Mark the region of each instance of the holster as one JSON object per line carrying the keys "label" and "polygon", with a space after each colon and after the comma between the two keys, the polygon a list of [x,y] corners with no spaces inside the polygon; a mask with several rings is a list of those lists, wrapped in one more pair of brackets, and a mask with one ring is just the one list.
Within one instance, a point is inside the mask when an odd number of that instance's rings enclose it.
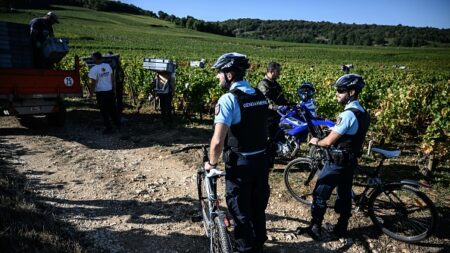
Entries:
{"label": "holster", "polygon": [[339,165],[344,165],[350,162],[350,160],[354,159],[355,157],[355,156],[352,151],[336,149],[332,149],[330,153],[331,159],[334,164]]}

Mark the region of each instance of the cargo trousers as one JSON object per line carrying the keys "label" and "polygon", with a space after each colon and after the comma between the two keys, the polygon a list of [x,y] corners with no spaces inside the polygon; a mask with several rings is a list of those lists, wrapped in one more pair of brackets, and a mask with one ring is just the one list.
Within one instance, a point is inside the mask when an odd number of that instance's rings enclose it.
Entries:
{"label": "cargo trousers", "polygon": [[356,159],[351,159],[345,163],[339,165],[329,161],[326,162],[318,177],[313,193],[313,202],[311,208],[312,220],[312,224],[321,225],[327,208],[327,203],[333,191],[337,186],[337,197],[334,205],[334,209],[336,213],[340,214],[340,220],[346,222],[351,217],[352,197],[352,187],[354,171],[356,167],[357,163]]}
{"label": "cargo trousers", "polygon": [[268,179],[269,175],[268,156],[264,153],[258,154],[246,157],[230,151],[228,154],[224,156],[226,175],[226,198],[228,209],[234,221],[235,225],[234,231],[236,243],[236,250],[239,252],[262,252],[263,245],[267,238],[265,209],[268,203],[270,191]]}

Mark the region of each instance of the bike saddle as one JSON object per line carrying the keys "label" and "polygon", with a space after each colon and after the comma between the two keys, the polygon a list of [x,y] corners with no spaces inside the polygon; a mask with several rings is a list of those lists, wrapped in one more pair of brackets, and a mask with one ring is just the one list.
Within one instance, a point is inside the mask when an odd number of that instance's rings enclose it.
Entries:
{"label": "bike saddle", "polygon": [[401,151],[399,150],[391,150],[393,151],[386,150],[379,148],[374,147],[370,150],[372,151],[382,155],[386,158],[391,158],[400,156]]}
{"label": "bike saddle", "polygon": [[222,171],[215,169],[211,169],[208,173],[207,171],[206,177],[210,178],[211,177],[217,177],[224,176],[227,174],[223,171]]}

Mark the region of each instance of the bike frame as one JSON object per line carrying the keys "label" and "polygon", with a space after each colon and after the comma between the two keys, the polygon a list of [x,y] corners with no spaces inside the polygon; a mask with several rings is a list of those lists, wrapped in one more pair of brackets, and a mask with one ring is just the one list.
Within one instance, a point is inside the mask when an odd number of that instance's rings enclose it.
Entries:
{"label": "bike frame", "polygon": [[[353,200],[358,199],[355,203],[355,211],[358,212],[361,206],[365,205],[364,200],[368,199],[374,192],[378,191],[382,191],[386,186],[397,185],[408,185],[418,189],[422,186],[427,187],[414,180],[404,179],[404,180],[388,183],[384,183],[379,175],[380,171],[383,166],[384,160],[387,158],[382,158],[376,168],[374,172],[370,173],[371,172],[364,173],[367,178],[367,184],[361,194],[355,194],[352,189],[352,196]],[[357,169],[361,168],[359,165]]]}
{"label": "bike frame", "polygon": [[203,171],[201,176],[202,176],[203,183],[205,187],[207,199],[208,199],[208,206],[210,211],[209,213],[209,217],[210,221],[214,219],[218,214],[223,212],[219,210],[219,201],[217,195],[217,182],[218,176],[210,177],[208,177],[205,171]]}
{"label": "bike frame", "polygon": [[[285,132],[288,136],[298,136],[304,133],[304,138],[298,138],[297,141],[299,143],[305,138],[308,131],[312,132],[316,132],[318,130],[311,131],[308,120],[310,123],[313,128],[323,126],[329,127],[333,127],[335,125],[332,121],[325,119],[317,119],[313,118],[306,107],[301,103],[285,114],[279,113],[281,117],[280,121],[280,125],[285,124],[291,126],[295,126],[290,130]],[[287,129],[280,129],[276,135],[282,134]]]}
{"label": "bike frame", "polygon": [[[217,180],[226,174],[222,173],[210,176],[208,174],[203,167],[203,163],[208,161],[208,155],[207,148],[209,145],[200,144],[202,145],[193,145],[170,151],[173,154],[183,152],[193,149],[201,149],[203,153],[203,162],[198,169],[197,174],[197,178],[201,180],[201,184],[204,187],[208,205],[208,214],[206,212],[207,220],[203,219],[206,224],[205,229],[208,231],[205,231],[208,237],[210,237],[210,243],[211,251],[212,253],[213,241],[213,236],[211,236],[214,223],[214,218],[219,217],[220,224],[217,225],[227,227],[230,225],[226,213],[220,209],[220,205],[217,193]],[[201,188],[197,188],[200,197],[202,192]],[[199,202],[199,209],[202,210],[203,208],[202,203]],[[227,223],[224,223],[226,219]]]}
{"label": "bike frame", "polygon": [[219,217],[220,224],[215,224],[219,226],[228,227],[229,224],[225,224],[225,220],[226,216],[225,212],[219,209],[220,204],[217,193],[217,180],[224,175],[208,176],[207,172],[201,167],[198,172],[200,177],[202,178],[202,183],[204,186],[206,192],[205,193],[208,200],[208,209],[209,213],[207,213],[208,220],[205,221],[208,229],[207,233],[210,239],[210,251],[213,252],[213,234],[212,232],[214,224],[214,218]]}

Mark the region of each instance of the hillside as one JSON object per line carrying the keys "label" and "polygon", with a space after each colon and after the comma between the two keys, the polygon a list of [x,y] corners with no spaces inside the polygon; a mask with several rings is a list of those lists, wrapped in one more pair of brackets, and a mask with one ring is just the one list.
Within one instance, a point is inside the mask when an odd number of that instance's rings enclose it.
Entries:
{"label": "hillside", "polygon": [[99,0],[44,0],[38,1],[24,0],[0,1],[0,13],[3,10],[27,8],[47,9],[53,4],[83,7],[99,11],[143,15],[171,22],[181,27],[204,32],[228,36],[246,38],[303,43],[313,43],[335,45],[398,46],[410,47],[433,46],[450,46],[450,29],[441,29],[430,27],[414,27],[399,25],[356,24],[334,23],[324,21],[316,22],[301,20],[265,20],[245,18],[233,19],[220,22],[207,22],[191,16],[179,17],[164,12],[160,10],[157,14],[151,11],[142,9],[132,4],[123,3],[119,1]]}
{"label": "hillside", "polygon": [[[53,6],[54,10],[61,18],[61,23],[54,26],[56,37],[69,37],[71,50],[71,54],[77,54],[82,55],[97,50],[104,52],[110,50],[120,53],[126,57],[133,57],[144,54],[150,56],[166,57],[183,60],[204,58],[210,60],[224,52],[231,51],[238,51],[246,54],[253,58],[263,61],[274,59],[282,61],[299,62],[310,65],[325,64],[337,64],[365,62],[381,62],[385,64],[408,64],[412,61],[418,62],[425,58],[430,60],[433,68],[449,68],[448,54],[450,50],[446,48],[420,48],[422,49],[343,46],[333,46],[314,44],[304,44],[236,38],[205,33],[179,27],[170,22],[147,16],[106,12],[100,12],[85,8],[62,6]],[[44,15],[47,10],[21,10],[16,13],[0,13],[0,20],[21,23],[27,23],[34,17]]]}
{"label": "hillside", "polygon": [[369,25],[351,24],[324,22],[314,22],[298,20],[270,20],[248,19],[236,19],[219,22],[224,31],[230,31],[234,36],[238,37],[295,42],[310,43],[353,45],[364,45],[368,46],[379,45],[383,45],[413,47],[435,44],[450,43],[450,29],[439,29],[430,27],[418,28],[418,27],[378,25],[373,24]]}

